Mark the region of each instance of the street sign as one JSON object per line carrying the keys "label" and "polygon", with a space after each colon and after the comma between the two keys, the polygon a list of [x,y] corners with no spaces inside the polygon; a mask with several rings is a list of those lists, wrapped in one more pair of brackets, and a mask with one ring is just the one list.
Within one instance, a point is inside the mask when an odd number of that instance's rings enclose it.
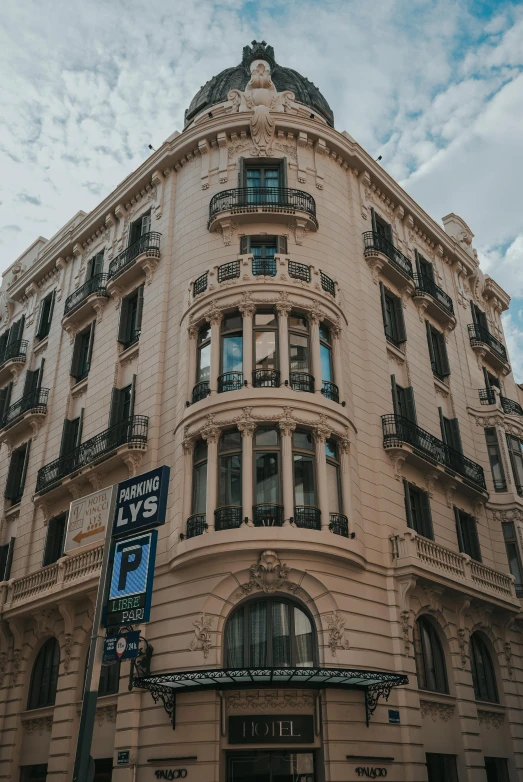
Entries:
{"label": "street sign", "polygon": [[108,627],[128,624],[137,624],[149,621],[155,561],[157,537],[158,531],[154,530],[147,533],[119,541],[114,545],[113,558],[113,563],[108,600],[105,610],[104,626]]}
{"label": "street sign", "polygon": [[161,525],[165,522],[170,470],[166,465],[119,483],[115,514],[112,532],[113,537],[131,534],[135,532],[141,532],[149,528]]}
{"label": "street sign", "polygon": [[130,763],[130,750],[119,750],[117,754],[117,764],[118,766],[122,765],[126,765]]}
{"label": "street sign", "polygon": [[104,540],[108,529],[112,493],[116,490],[117,486],[111,486],[72,502],[70,506],[67,531],[64,548],[64,553],[73,554],[78,550],[84,547]]}
{"label": "street sign", "polygon": [[116,662],[120,660],[131,659],[135,659],[139,653],[139,648],[140,630],[107,637],[104,644],[103,659],[103,663],[109,663]]}

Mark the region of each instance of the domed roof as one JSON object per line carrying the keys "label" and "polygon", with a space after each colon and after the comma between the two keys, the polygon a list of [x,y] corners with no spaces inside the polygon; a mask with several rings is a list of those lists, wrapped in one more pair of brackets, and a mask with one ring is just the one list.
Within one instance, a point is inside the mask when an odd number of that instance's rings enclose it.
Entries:
{"label": "domed roof", "polygon": [[249,66],[253,60],[261,59],[269,63],[271,68],[271,78],[278,92],[290,90],[295,94],[296,101],[309,107],[321,116],[330,126],[334,127],[334,117],[329,105],[324,97],[315,85],[295,70],[278,65],[275,60],[273,47],[268,45],[265,41],[259,42],[253,41],[251,46],[244,46],[242,61],[238,66],[226,69],[208,81],[196,94],[185,114],[185,122],[186,126],[198,113],[211,106],[226,101],[229,91],[235,89],[243,91],[250,79],[251,75]]}

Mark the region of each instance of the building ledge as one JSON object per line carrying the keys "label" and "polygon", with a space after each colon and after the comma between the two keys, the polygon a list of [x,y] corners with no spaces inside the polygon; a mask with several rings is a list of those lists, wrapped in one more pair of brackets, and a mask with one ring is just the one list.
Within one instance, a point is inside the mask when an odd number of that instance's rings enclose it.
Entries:
{"label": "building ledge", "polygon": [[421,275],[414,275],[415,283],[415,288],[412,294],[413,300],[419,312],[420,318],[423,318],[425,313],[431,316],[442,327],[445,332],[449,332],[455,328],[457,321],[454,313],[452,300],[443,290],[432,281]]}
{"label": "building ledge", "polygon": [[160,260],[160,244],[161,234],[157,232],[151,232],[141,237],[139,241],[129,246],[112,261],[109,267],[107,290],[110,295],[117,300],[124,296],[144,280],[150,282]]}
{"label": "building ledge", "polygon": [[380,275],[394,284],[401,292],[405,291],[409,295],[414,292],[415,286],[411,261],[383,237],[375,232],[370,231],[364,233],[364,256],[373,276],[373,280],[377,282]]}
{"label": "building ledge", "polygon": [[233,188],[216,193],[211,199],[209,209],[209,217],[207,226],[209,231],[221,231],[223,235],[230,234],[232,227],[232,221],[241,223],[264,222],[281,222],[287,225],[290,216],[295,218],[297,231],[318,231],[318,222],[316,216],[316,205],[313,197],[307,192],[289,188],[261,188]]}
{"label": "building ledge", "polygon": [[20,340],[7,347],[4,353],[0,358],[0,386],[10,379],[15,383],[22,370],[26,360],[28,340]]}
{"label": "building ledge", "polygon": [[28,431],[32,431],[32,440],[36,437],[40,427],[47,413],[47,404],[49,389],[39,388],[24,396],[8,408],[2,418],[0,433],[0,442],[5,443],[12,447],[13,443],[17,441],[21,435]]}

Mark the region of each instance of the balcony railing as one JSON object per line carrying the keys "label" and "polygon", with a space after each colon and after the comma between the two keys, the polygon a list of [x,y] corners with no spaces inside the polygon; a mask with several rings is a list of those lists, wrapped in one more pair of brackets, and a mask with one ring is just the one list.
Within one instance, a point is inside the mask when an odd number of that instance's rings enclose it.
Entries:
{"label": "balcony railing", "polygon": [[15,360],[21,362],[25,361],[28,343],[28,340],[18,340],[7,345],[2,353],[0,353],[0,367],[9,360]]}
{"label": "balcony railing", "polygon": [[444,291],[430,278],[422,274],[414,274],[415,285],[416,285],[415,293],[418,291],[429,294],[444,309],[450,314],[454,315],[453,301],[449,295]]}
{"label": "balcony railing", "polygon": [[321,286],[323,290],[324,290],[333,296],[335,296],[335,283],[330,277],[320,270],[320,274]]}
{"label": "balcony railing", "polygon": [[186,537],[187,539],[195,537],[201,535],[205,533],[208,527],[205,514],[194,514],[188,518],[187,522],[186,533]]}
{"label": "balcony railing", "polygon": [[485,328],[477,324],[469,324],[468,329],[470,342],[473,347],[478,345],[485,344],[495,353],[497,354],[500,359],[506,363],[508,363],[508,358],[505,346],[498,340]]}
{"label": "balcony railing", "polygon": [[321,530],[321,512],[318,508],[310,506],[296,506],[294,512],[294,522],[297,527],[316,530]]}
{"label": "balcony railing", "polygon": [[278,388],[280,385],[280,372],[277,370],[261,369],[253,370],[252,377],[252,383],[253,387],[262,388]]}
{"label": "balcony railing", "polygon": [[274,212],[281,212],[287,214],[292,214],[297,210],[307,213],[315,225],[317,225],[315,200],[311,195],[303,191],[287,188],[259,187],[251,188],[238,188],[221,191],[213,196],[210,201],[208,227],[209,228],[214,219],[222,212],[242,213],[251,211]]}
{"label": "balcony railing", "polygon": [[215,510],[214,517],[215,515],[215,529],[218,531],[229,529],[234,529],[240,527],[243,522],[242,509],[240,506],[225,506]]}
{"label": "balcony railing", "polygon": [[145,234],[137,241],[128,247],[113,260],[109,266],[108,278],[113,279],[117,277],[128,267],[134,264],[137,257],[145,253],[149,256],[160,257],[160,245],[161,233],[157,232],[150,232]]}
{"label": "balcony railing", "polygon": [[321,393],[328,399],[337,403],[339,403],[339,389],[337,385],[331,382],[323,380],[322,383],[322,388]]}
{"label": "balcony railing", "polygon": [[503,396],[500,396],[501,403],[504,414],[512,415],[523,416],[523,409],[520,404],[510,399]]}
{"label": "balcony railing", "polygon": [[330,513],[330,518],[329,529],[333,534],[337,534],[349,538],[348,519],[344,514],[336,513]]}
{"label": "balcony railing", "polygon": [[290,385],[293,390],[314,393],[314,378],[312,375],[302,372],[290,372]]}
{"label": "balcony railing", "polygon": [[270,503],[264,503],[253,506],[253,520],[254,526],[276,526],[281,527],[283,524],[283,506],[278,504]]}
{"label": "balcony railing", "polygon": [[39,413],[43,414],[47,412],[47,405],[49,389],[43,388],[38,388],[23,396],[9,407],[4,413],[0,421],[0,428],[10,427],[25,414],[30,411],[34,413]]}
{"label": "balcony railing", "polygon": [[68,316],[79,307],[81,306],[88,297],[95,293],[97,297],[107,297],[106,283],[109,275],[104,273],[98,273],[74,291],[66,300],[64,310],[64,316]]}
{"label": "balcony railing", "polygon": [[311,266],[296,262],[288,261],[288,267],[289,277],[301,280],[309,283],[311,280]]}
{"label": "balcony railing", "polygon": [[277,270],[277,263],[275,258],[258,258],[254,257],[252,261],[252,272],[254,276],[276,276]]}
{"label": "balcony railing", "polygon": [[479,397],[481,405],[489,405],[496,404],[496,394],[492,388],[479,389]]}
{"label": "balcony railing", "polygon": [[65,454],[39,470],[37,476],[36,493],[42,492],[47,490],[67,476],[108,457],[114,450],[123,445],[138,448],[144,448],[147,442],[148,416],[134,415],[114,425],[83,443],[72,451]]}
{"label": "balcony railing", "polygon": [[400,447],[405,443],[411,445],[417,452],[430,460],[443,466],[462,476],[465,480],[486,491],[484,472],[482,467],[466,457],[458,451],[424,430],[406,418],[392,414],[393,415],[382,415],[383,441],[384,448]]}
{"label": "balcony railing", "polygon": [[240,276],[240,263],[239,259],[234,261],[223,264],[218,267],[218,274],[217,276],[219,284],[227,280],[239,278]]}
{"label": "balcony railing", "polygon": [[222,393],[241,389],[244,385],[243,374],[242,372],[228,372],[218,376],[218,393]]}
{"label": "balcony railing", "polygon": [[411,261],[395,248],[393,244],[376,232],[368,231],[363,234],[364,238],[365,252],[365,256],[373,255],[376,251],[386,255],[392,265],[401,273],[413,279],[413,271]]}
{"label": "balcony railing", "polygon": [[207,397],[210,393],[209,381],[203,381],[198,383],[193,387],[192,394],[192,402],[193,404]]}
{"label": "balcony railing", "polygon": [[208,272],[206,272],[196,279],[193,284],[193,298],[200,294],[207,290],[208,284]]}

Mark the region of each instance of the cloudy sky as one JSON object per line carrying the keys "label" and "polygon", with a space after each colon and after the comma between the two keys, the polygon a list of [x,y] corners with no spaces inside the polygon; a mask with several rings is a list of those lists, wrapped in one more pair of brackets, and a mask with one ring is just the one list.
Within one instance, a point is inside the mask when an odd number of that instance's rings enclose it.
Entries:
{"label": "cloudy sky", "polygon": [[254,38],[272,43],[279,61],[302,72],[320,87],[334,111],[337,130],[346,130],[374,156],[383,154],[382,164],[436,220],[454,210],[471,226],[482,265],[513,296],[505,327],[517,381],[523,381],[523,4],[506,0],[267,0],[263,3],[237,0],[111,0],[3,0],[0,27],[0,61],[2,92],[0,128],[0,272],[40,235],[50,238],[78,209],[90,210],[149,154],[148,143],[157,146],[176,129],[182,130],[184,110],[197,89],[215,73],[240,61],[242,47]]}

